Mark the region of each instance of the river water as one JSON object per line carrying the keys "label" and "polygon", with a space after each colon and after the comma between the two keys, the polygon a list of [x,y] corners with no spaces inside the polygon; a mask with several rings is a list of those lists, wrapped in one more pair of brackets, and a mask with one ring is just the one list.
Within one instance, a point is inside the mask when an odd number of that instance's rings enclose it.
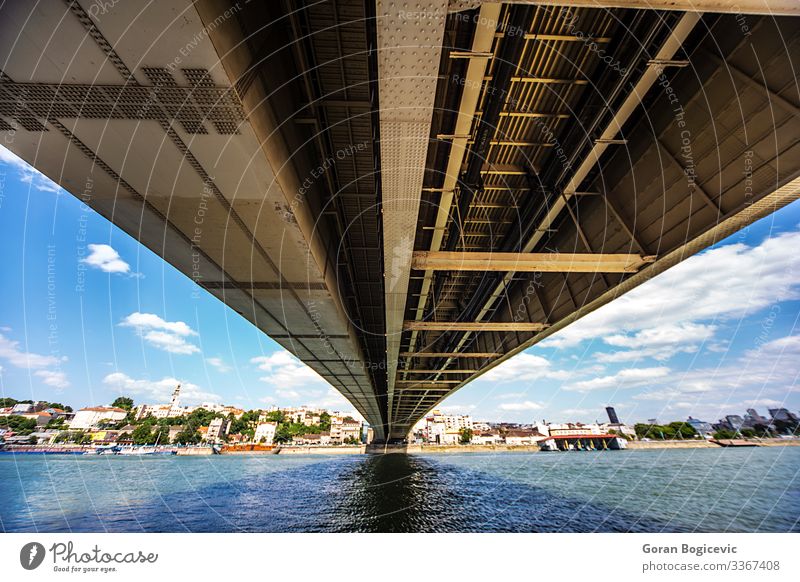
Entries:
{"label": "river water", "polygon": [[0,455],[0,530],[52,532],[240,532],[583,532],[800,531],[800,446],[737,449],[632,450],[599,452],[349,456],[280,456],[149,457]]}

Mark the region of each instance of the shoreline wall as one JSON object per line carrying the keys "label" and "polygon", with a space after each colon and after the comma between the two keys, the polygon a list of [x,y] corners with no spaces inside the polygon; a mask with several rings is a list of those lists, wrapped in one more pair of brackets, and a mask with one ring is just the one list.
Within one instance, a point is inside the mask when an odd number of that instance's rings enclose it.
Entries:
{"label": "shoreline wall", "polygon": [[351,446],[323,447],[282,446],[277,453],[280,455],[345,455],[364,454],[366,451],[366,445],[355,445]]}

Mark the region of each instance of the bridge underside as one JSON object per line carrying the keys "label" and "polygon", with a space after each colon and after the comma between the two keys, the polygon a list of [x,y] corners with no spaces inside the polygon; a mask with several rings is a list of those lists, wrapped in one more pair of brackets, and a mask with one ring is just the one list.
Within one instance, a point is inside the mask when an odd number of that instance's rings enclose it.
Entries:
{"label": "bridge underside", "polygon": [[[552,4],[429,1],[413,13],[390,1],[249,2],[169,0],[140,8],[71,1],[30,4],[19,0],[0,7],[0,126],[6,146],[186,274],[304,361],[341,392],[374,427],[377,439],[401,439],[422,415],[473,378],[662,271],[800,196],[800,113],[796,71],[800,58],[800,23],[793,3],[772,3],[780,16],[757,15],[759,3],[694,2],[691,13],[665,2],[664,10],[629,9],[630,2],[610,2],[607,9]],[[706,4],[729,13],[698,13]]]}

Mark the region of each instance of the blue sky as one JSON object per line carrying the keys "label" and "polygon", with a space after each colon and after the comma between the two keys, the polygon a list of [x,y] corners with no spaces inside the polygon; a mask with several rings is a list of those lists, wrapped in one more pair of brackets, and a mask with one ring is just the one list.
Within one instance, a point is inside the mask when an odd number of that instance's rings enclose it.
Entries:
{"label": "blue sky", "polygon": [[[178,380],[183,384],[183,403],[220,402],[252,409],[269,405],[318,405],[344,411],[353,409],[338,393],[269,338],[179,272],[0,146],[0,243],[5,255],[0,287],[0,391],[4,396],[60,401],[75,407],[108,403],[119,395],[130,395],[138,402],[165,402]],[[441,408],[487,420],[530,421],[534,419],[591,421],[604,418],[603,406],[613,404],[624,421],[633,422],[655,417],[663,422],[694,416],[709,420],[753,406],[765,414],[768,407],[800,408],[798,381],[800,374],[800,204],[795,203],[670,270],[484,375],[445,401]]]}

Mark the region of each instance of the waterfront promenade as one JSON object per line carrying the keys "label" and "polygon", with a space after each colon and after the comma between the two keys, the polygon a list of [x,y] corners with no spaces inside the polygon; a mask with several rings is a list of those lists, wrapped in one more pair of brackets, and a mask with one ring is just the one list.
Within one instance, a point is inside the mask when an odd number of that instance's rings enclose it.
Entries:
{"label": "waterfront promenade", "polygon": [[[326,456],[394,453],[419,454],[506,453],[525,453],[542,452],[538,445],[448,445],[426,444],[391,445],[365,445],[326,446],[302,446],[298,445],[278,446],[271,450],[250,450],[236,451],[223,449],[220,453],[214,453],[213,447],[162,447],[163,452],[175,452],[178,456],[187,457],[203,456],[286,455],[317,455]],[[720,445],[708,440],[695,439],[691,440],[677,440],[629,441],[626,449],[633,450],[682,449],[720,449]],[[52,445],[48,446],[30,445],[13,445],[5,448],[1,453],[8,455],[15,454],[50,454],[95,455],[96,450],[90,447]],[[756,447],[800,447],[800,438],[742,439]],[[102,455],[111,457],[129,455]]]}

